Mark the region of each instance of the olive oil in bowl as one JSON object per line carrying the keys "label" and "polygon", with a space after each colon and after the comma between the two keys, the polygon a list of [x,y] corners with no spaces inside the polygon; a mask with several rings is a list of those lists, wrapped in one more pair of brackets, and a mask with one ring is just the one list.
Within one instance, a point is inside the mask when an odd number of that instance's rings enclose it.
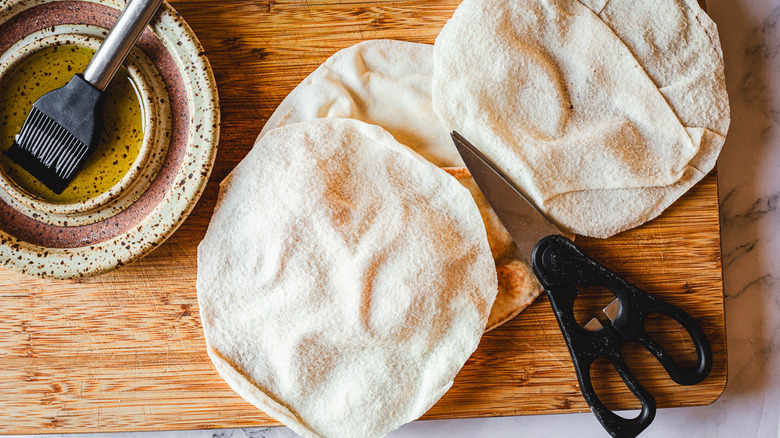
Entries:
{"label": "olive oil in bowl", "polygon": [[34,102],[48,92],[64,86],[74,74],[83,72],[95,53],[94,49],[65,44],[46,47],[29,54],[0,79],[0,165],[7,178],[28,194],[47,202],[57,204],[74,204],[90,200],[106,192],[121,181],[136,161],[144,138],[144,115],[136,87],[127,70],[122,66],[108,87],[101,110],[102,135],[97,148],[65,191],[57,195],[31,175],[7,158],[4,153],[9,149],[15,136],[21,128]]}

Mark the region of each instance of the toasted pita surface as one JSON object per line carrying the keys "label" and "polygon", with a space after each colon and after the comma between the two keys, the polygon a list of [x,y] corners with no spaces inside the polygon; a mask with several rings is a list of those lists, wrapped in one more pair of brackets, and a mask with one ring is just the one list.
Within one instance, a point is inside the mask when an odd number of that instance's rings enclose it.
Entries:
{"label": "toasted pita surface", "polygon": [[508,232],[495,213],[471,176],[467,169],[456,169],[450,168],[445,170],[458,179],[461,184],[469,190],[479,209],[487,232],[488,240],[496,266],[498,281],[498,292],[490,313],[485,332],[497,328],[515,317],[531,304],[541,293],[543,289],[527,262],[522,257]]}
{"label": "toasted pita surface", "polygon": [[380,437],[423,414],[449,389],[457,372],[476,348],[484,331],[497,289],[496,270],[482,220],[470,193],[448,174],[411,151],[379,127],[348,119],[320,119],[282,127],[267,133],[222,184],[218,204],[207,233],[199,248],[197,289],[208,353],[220,374],[240,396],[306,437]]}
{"label": "toasted pita surface", "polygon": [[529,267],[517,252],[511,238],[471,178],[450,138],[449,132],[436,115],[432,106],[431,91],[433,71],[433,45],[390,40],[371,40],[343,49],[332,56],[305,79],[285,98],[263,128],[260,138],[273,129],[290,124],[320,118],[349,118],[380,126],[392,134],[397,140],[456,177],[472,194],[481,212],[499,276],[499,292],[487,326],[488,330],[495,328],[518,314],[540,294],[541,287]]}

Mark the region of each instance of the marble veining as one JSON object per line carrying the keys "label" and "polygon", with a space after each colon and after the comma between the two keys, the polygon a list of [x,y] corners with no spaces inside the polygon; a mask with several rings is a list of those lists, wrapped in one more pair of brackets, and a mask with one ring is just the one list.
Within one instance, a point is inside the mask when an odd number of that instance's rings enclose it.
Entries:
{"label": "marble veining", "polygon": [[[708,0],[708,11],[718,25],[726,61],[726,73],[732,107],[732,124],[727,142],[719,161],[726,310],[729,357],[729,384],[722,398],[708,407],[659,410],[655,422],[641,437],[780,437],[780,254],[780,81],[780,0]],[[518,417],[486,419],[425,421],[412,423],[391,434],[391,438],[452,437],[594,437],[607,436],[591,414]],[[296,435],[284,427],[233,430],[104,434],[88,435],[101,438],[288,438]]]}

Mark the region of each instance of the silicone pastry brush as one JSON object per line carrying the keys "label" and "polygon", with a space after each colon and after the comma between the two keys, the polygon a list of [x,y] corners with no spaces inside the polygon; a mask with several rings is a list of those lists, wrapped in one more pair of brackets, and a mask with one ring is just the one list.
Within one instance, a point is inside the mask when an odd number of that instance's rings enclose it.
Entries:
{"label": "silicone pastry brush", "polygon": [[130,0],[82,75],[75,75],[67,85],[46,94],[35,102],[12,146],[6,151],[7,156],[39,180],[55,193],[62,193],[95,148],[100,138],[101,129],[100,110],[103,93],[163,0]]}

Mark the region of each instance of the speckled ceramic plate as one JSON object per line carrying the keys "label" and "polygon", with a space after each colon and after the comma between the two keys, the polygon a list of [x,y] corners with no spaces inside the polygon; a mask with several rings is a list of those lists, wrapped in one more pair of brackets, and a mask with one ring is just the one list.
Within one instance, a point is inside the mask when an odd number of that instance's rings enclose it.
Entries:
{"label": "speckled ceramic plate", "polygon": [[[216,85],[210,66],[198,41],[190,28],[171,6],[164,3],[125,63],[141,98],[144,116],[144,138],[141,152],[130,170],[116,186],[99,196],[77,204],[52,204],[25,193],[0,171],[0,266],[32,275],[53,278],[74,278],[99,274],[123,265],[148,253],[165,241],[187,217],[204,189],[215,158],[219,132],[219,109]],[[73,44],[96,48],[117,18],[125,3],[121,0],[78,1],[0,0],[0,78],[27,54],[46,46],[61,44]]]}

